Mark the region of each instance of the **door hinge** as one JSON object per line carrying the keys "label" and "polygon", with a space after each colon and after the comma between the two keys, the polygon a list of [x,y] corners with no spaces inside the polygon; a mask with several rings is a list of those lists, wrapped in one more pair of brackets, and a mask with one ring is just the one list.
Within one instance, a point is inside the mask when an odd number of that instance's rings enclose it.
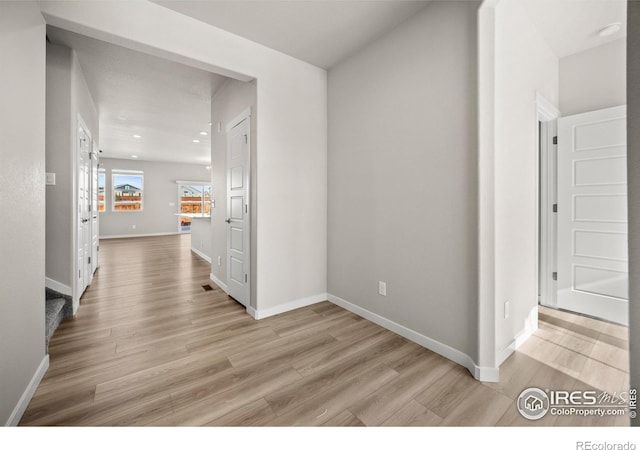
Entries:
{"label": "door hinge", "polygon": [[555,281],[557,281],[557,272],[553,272],[552,275],[552,279]]}
{"label": "door hinge", "polygon": [[558,143],[558,138],[559,137],[555,136],[553,138],[553,144],[557,145]]}
{"label": "door hinge", "polygon": [[249,135],[245,134],[243,135],[245,140],[245,144],[249,143],[248,142],[248,136]]}
{"label": "door hinge", "polygon": [[553,204],[553,208],[552,209],[553,213],[557,213],[558,211],[558,206],[557,204]]}
{"label": "door hinge", "polygon": [[96,249],[96,251],[99,251],[100,249],[99,244]]}
{"label": "door hinge", "polygon": [[91,262],[91,257],[88,257],[88,263],[90,266]]}
{"label": "door hinge", "polygon": [[248,282],[248,276],[249,275],[245,274],[245,283]]}
{"label": "door hinge", "polygon": [[245,213],[248,213],[248,204],[245,204]]}
{"label": "door hinge", "polygon": [[81,278],[81,270],[79,270],[79,273],[78,278]]}

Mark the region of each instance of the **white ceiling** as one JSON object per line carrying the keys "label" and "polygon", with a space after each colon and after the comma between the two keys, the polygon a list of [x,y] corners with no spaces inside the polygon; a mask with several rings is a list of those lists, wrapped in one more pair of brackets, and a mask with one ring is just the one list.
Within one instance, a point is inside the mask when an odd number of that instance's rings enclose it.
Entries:
{"label": "white ceiling", "polygon": [[222,0],[208,1],[174,1],[152,0],[156,3],[181,13],[297,58],[323,68],[331,67],[368,43],[385,34],[428,4],[427,0],[378,0],[374,1],[356,0],[310,0],[226,1]]}
{"label": "white ceiling", "polygon": [[[142,160],[188,162],[208,165],[210,160],[210,136],[200,136],[199,131],[209,131],[210,98],[227,78],[49,26],[48,35],[52,42],[75,49],[100,115],[100,146],[104,157],[130,158],[135,155]],[[322,67],[329,68],[390,30],[427,5],[429,1],[377,0],[301,0],[233,1],[221,0],[199,1],[158,1],[163,6]],[[546,41],[559,58],[621,38],[626,35],[626,0],[519,0]],[[612,22],[621,22],[624,30],[612,36],[603,38],[597,35],[598,29]],[[140,135],[140,139],[133,138],[134,133]]]}
{"label": "white ceiling", "polygon": [[[558,58],[562,58],[582,51],[608,43],[626,36],[626,0],[520,0],[525,10],[531,18],[534,24]],[[614,35],[606,37],[598,37],[598,32],[603,26],[619,21],[622,25],[622,30]]]}
{"label": "white ceiling", "polygon": [[[218,75],[131,50],[53,27],[48,27],[47,34],[52,42],[74,49],[99,112],[100,130],[99,144],[103,157],[132,159],[133,154],[142,160],[185,162],[208,165],[210,161],[210,136],[199,135],[201,131],[209,132],[211,96],[227,78]],[[192,143],[193,139],[199,139],[201,143]],[[141,135],[139,139],[133,138],[134,134]]]}

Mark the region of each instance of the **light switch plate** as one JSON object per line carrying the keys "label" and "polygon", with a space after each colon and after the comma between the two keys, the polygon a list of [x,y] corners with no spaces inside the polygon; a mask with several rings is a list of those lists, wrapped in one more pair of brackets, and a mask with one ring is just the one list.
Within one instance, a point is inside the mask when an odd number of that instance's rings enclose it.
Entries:
{"label": "light switch plate", "polygon": [[46,185],[55,185],[56,183],[56,173],[46,173]]}

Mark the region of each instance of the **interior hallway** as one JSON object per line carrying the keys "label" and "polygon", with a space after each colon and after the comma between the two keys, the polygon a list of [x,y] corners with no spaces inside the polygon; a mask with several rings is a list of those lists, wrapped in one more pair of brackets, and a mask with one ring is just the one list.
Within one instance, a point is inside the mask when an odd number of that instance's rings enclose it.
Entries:
{"label": "interior hallway", "polygon": [[[103,240],[100,244],[101,265],[90,288],[84,294],[77,316],[62,323],[50,342],[51,365],[22,419],[21,425],[330,425],[421,425],[628,425],[627,417],[557,417],[549,415],[534,423],[523,419],[516,410],[516,400],[523,388],[576,389],[592,388],[618,392],[628,388],[627,330],[623,327],[541,307],[539,331],[502,365],[500,384],[479,383],[467,370],[426,349],[328,302],[324,302],[256,322],[209,280],[210,265],[190,252],[190,235]],[[202,286],[210,284],[215,289],[207,291]]]}

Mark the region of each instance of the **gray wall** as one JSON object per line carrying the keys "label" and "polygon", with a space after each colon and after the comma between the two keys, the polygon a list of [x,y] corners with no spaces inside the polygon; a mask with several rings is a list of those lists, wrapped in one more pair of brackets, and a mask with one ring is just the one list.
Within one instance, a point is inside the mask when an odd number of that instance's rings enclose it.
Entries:
{"label": "gray wall", "polygon": [[[630,343],[629,347],[630,359],[630,387],[640,388],[640,125],[640,61],[640,3],[631,1],[628,4],[627,22],[628,20],[627,71],[628,139],[627,148],[628,157],[627,161],[629,202],[628,206],[629,222],[629,278],[630,286],[629,308],[630,312],[629,323]],[[632,425],[640,426],[640,418],[631,419]]]}
{"label": "gray wall", "polygon": [[[256,162],[257,122],[257,99],[255,82],[246,83],[230,79],[216,94],[212,99],[211,104],[212,110],[211,115],[212,127],[211,131],[212,191],[212,197],[215,202],[215,207],[212,211],[212,274],[221,281],[226,283],[227,271],[227,224],[223,221],[227,218],[226,193],[226,125],[250,106],[252,114],[251,119],[251,216],[251,306],[256,307],[256,262],[257,256],[256,245],[257,215],[257,166]],[[222,131],[217,131],[219,122]],[[220,257],[220,265],[217,264]]]}
{"label": "gray wall", "polygon": [[75,53],[70,49],[62,46],[47,44],[46,135],[46,171],[56,173],[56,185],[46,186],[46,277],[71,288],[73,284],[74,276],[73,264],[76,251],[75,227],[76,221],[76,202],[75,185],[77,158],[77,133],[78,115],[83,120],[93,140],[99,141],[98,130],[98,114]]}
{"label": "gray wall", "polygon": [[47,44],[46,103],[46,171],[56,173],[56,186],[46,186],[46,258],[46,277],[70,287],[72,286],[72,232],[71,228],[73,219],[72,190],[73,183],[71,178],[73,141],[70,127],[71,109],[71,50],[65,47]]}
{"label": "gray wall", "polygon": [[600,46],[560,59],[559,67],[560,83],[560,103],[559,107],[563,116],[565,116],[626,104],[626,41],[624,37],[610,43]]}
{"label": "gray wall", "polygon": [[[101,158],[101,166],[106,172],[106,210],[99,215],[100,238],[115,236],[132,236],[150,234],[166,234],[178,232],[178,191],[176,180],[209,182],[211,174],[204,165],[129,160],[123,159]],[[112,212],[112,173],[112,169],[129,170],[144,170],[144,184],[143,211],[128,211]],[[135,224],[137,229],[132,229]]]}
{"label": "gray wall", "polygon": [[[477,270],[477,11],[479,2],[434,2],[396,29],[329,71],[328,240],[328,292],[334,295],[465,353],[477,359]],[[387,297],[378,296],[378,280],[387,282]]]}
{"label": "gray wall", "polygon": [[30,398],[26,390],[41,363],[45,362],[44,286],[45,268],[45,57],[45,25],[35,4],[0,2],[0,58],[2,65],[0,72],[0,200],[3,212],[0,218],[0,319],[0,424],[16,423],[27,404],[23,403],[21,408],[16,409],[23,393],[27,403]]}

